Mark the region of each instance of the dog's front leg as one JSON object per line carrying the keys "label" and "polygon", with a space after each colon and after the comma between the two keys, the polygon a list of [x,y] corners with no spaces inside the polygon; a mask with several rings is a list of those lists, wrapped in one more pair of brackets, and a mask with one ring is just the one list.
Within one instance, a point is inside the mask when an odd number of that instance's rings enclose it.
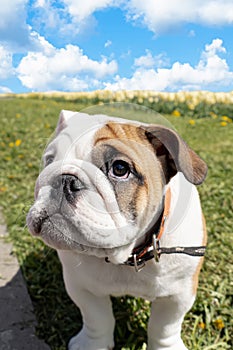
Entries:
{"label": "dog's front leg", "polygon": [[186,313],[191,307],[194,301],[194,296],[188,295],[183,295],[183,292],[182,295],[168,296],[169,297],[157,298],[152,304],[151,311],[151,315],[149,320],[148,329],[148,350],[187,350],[180,336],[181,332],[181,327],[184,317]]}
{"label": "dog's front leg", "polygon": [[69,350],[111,350],[114,345],[113,337],[114,327],[115,323],[112,311],[112,307],[111,302],[109,297],[98,297],[86,290],[82,290],[72,289],[68,287],[67,290],[71,298],[80,309],[83,319],[83,326],[80,332],[70,340],[68,347]]}

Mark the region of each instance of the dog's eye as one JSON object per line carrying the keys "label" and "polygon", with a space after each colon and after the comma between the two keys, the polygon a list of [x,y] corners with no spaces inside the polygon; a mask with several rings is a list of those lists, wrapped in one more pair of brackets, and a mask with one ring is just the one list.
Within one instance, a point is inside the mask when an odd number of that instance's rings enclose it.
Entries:
{"label": "dog's eye", "polygon": [[52,163],[54,160],[54,156],[53,155],[49,155],[45,157],[44,161],[44,165],[45,167]]}
{"label": "dog's eye", "polygon": [[110,176],[114,177],[115,178],[120,178],[124,179],[128,178],[129,175],[131,171],[130,172],[130,167],[128,163],[122,160],[116,160],[112,165],[109,172]]}

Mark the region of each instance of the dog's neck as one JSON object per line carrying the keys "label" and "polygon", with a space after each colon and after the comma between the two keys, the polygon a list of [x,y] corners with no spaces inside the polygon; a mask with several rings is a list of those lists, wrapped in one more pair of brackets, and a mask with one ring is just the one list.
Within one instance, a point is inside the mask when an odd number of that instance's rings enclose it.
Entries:
{"label": "dog's neck", "polygon": [[151,260],[153,257],[157,263],[159,261],[161,254],[185,254],[198,257],[205,255],[206,246],[183,247],[179,246],[173,247],[160,247],[160,240],[164,232],[165,223],[169,214],[170,209],[171,197],[171,191],[169,187],[166,193],[164,203],[164,208],[162,213],[159,218],[146,233],[143,237],[143,241],[140,245],[136,245],[128,259],[124,264],[129,266],[133,266],[137,272],[141,271],[145,265],[146,261]]}
{"label": "dog's neck", "polygon": [[157,239],[161,239],[162,236],[164,231],[164,227],[165,221],[166,221],[169,214],[171,202],[171,191],[169,187],[166,191],[165,195],[162,202],[163,203],[162,208],[163,208],[161,213],[158,218],[157,218],[151,221],[155,221],[154,223],[150,225],[149,229],[147,229],[146,233],[136,241],[135,246],[133,253],[136,249],[136,251],[144,246],[150,245],[152,240],[152,236],[155,234]]}

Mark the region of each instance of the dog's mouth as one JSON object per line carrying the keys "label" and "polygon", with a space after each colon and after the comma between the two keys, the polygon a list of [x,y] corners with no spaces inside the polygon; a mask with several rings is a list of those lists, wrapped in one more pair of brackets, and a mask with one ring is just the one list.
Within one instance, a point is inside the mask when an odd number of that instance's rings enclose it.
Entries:
{"label": "dog's mouth", "polygon": [[[64,215],[59,211],[49,213],[49,208],[38,209],[35,205],[30,210],[27,216],[27,226],[32,235],[38,237],[51,247],[56,249],[69,250],[77,250],[82,252],[86,252],[95,250],[102,251],[104,256],[107,254],[104,252],[114,249],[119,249],[128,245],[134,241],[134,237],[121,239],[121,237],[117,228],[109,228],[103,233],[102,228],[100,230],[91,225],[87,226],[87,223],[83,223],[82,218],[75,223],[68,215]],[[114,243],[111,239],[114,235],[116,239]]]}
{"label": "dog's mouth", "polygon": [[[27,224],[30,231],[32,235],[37,236],[43,240],[47,245],[54,249],[61,250],[72,250],[72,251],[88,255],[93,255],[100,258],[108,258],[108,260],[115,264],[120,264],[125,262],[133,249],[135,244],[135,240],[126,244],[115,246],[116,247],[103,246],[103,243],[94,245],[87,241],[78,242],[77,236],[73,237],[73,234],[67,234],[66,230],[64,230],[64,222],[63,225],[56,222],[53,217],[51,217],[45,209],[43,209],[40,216],[36,217],[34,212],[32,216],[30,211],[27,217]],[[62,216],[57,213],[53,215],[56,219]]]}
{"label": "dog's mouth", "polygon": [[52,218],[44,208],[40,213],[40,215],[36,215],[29,212],[27,219],[27,224],[28,228],[32,235],[41,238],[46,244],[55,249],[60,249],[64,250],[71,249],[76,249],[82,252],[88,251],[87,250],[92,247],[80,243],[70,235],[68,235],[62,229],[62,225],[57,224],[55,218],[57,219],[60,216],[59,213],[55,213]]}

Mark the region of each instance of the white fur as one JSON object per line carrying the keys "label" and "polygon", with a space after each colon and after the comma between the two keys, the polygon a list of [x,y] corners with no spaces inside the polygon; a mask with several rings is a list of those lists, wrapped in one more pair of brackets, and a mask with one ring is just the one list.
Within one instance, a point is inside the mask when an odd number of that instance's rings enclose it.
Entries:
{"label": "white fur", "polygon": [[[195,298],[194,282],[193,278],[200,262],[200,258],[180,254],[168,255],[162,255],[159,264],[151,259],[140,272],[136,272],[134,268],[120,264],[128,258],[137,239],[139,239],[146,228],[134,226],[123,217],[119,210],[117,201],[109,182],[99,169],[95,168],[90,162],[89,155],[91,151],[93,137],[98,129],[104,125],[107,120],[120,121],[102,115],[94,117],[80,114],[75,118],[71,118],[75,113],[63,111],[60,118],[67,126],[63,131],[59,130],[59,134],[48,147],[45,153],[45,158],[56,150],[55,162],[43,170],[37,182],[35,194],[36,201],[28,216],[28,226],[33,231],[32,220],[48,202],[49,205],[48,213],[51,219],[47,226],[46,232],[41,234],[46,243],[56,247],[63,267],[63,273],[66,289],[71,298],[80,309],[83,317],[83,327],[80,333],[69,342],[69,350],[108,350],[114,347],[113,333],[115,324],[109,295],[117,296],[128,294],[133,296],[142,297],[152,302],[150,318],[148,328],[148,350],[183,350],[187,349],[180,338],[181,326],[185,314],[191,307]],[[186,180],[182,173],[178,173],[167,185],[171,190],[171,207],[160,244],[165,247],[178,246],[201,246],[203,239],[203,229],[201,206],[196,188]],[[78,202],[76,208],[72,209],[61,199],[54,198],[52,186],[54,179],[64,173],[75,174],[87,184],[89,189]],[[79,220],[80,232],[72,231]],[[63,216],[58,214],[58,204],[62,206]],[[107,255],[110,259],[111,263],[104,261]],[[54,233],[55,221],[58,226]],[[77,122],[79,132],[77,136]]]}
{"label": "white fur", "polygon": [[[85,350],[107,349],[112,347],[113,339],[108,336],[113,333],[114,323],[112,317],[112,313],[109,303],[108,295],[120,296],[126,294],[144,298],[152,302],[152,311],[148,329],[148,349],[153,350],[181,350],[186,349],[180,338],[181,325],[185,314],[191,307],[195,298],[193,287],[193,277],[201,258],[182,255],[162,255],[158,264],[153,260],[147,262],[143,270],[138,273],[131,267],[109,264],[102,259],[92,256],[88,256],[68,251],[57,251],[63,266],[63,273],[67,291],[72,299],[81,309],[85,323],[83,332],[70,343],[69,350]],[[185,180],[182,174],[178,173],[173,179],[170,184],[172,195],[171,210],[161,242],[161,246],[202,246],[203,234],[202,216],[199,198],[196,188]],[[178,185],[186,186],[186,190],[189,194],[186,208],[183,212],[183,197],[177,190]],[[181,211],[177,220],[173,215],[180,206]],[[170,225],[175,222],[175,229]],[[95,335],[90,332],[95,329]],[[97,347],[98,341],[102,346]],[[83,342],[83,336],[87,344]]]}

